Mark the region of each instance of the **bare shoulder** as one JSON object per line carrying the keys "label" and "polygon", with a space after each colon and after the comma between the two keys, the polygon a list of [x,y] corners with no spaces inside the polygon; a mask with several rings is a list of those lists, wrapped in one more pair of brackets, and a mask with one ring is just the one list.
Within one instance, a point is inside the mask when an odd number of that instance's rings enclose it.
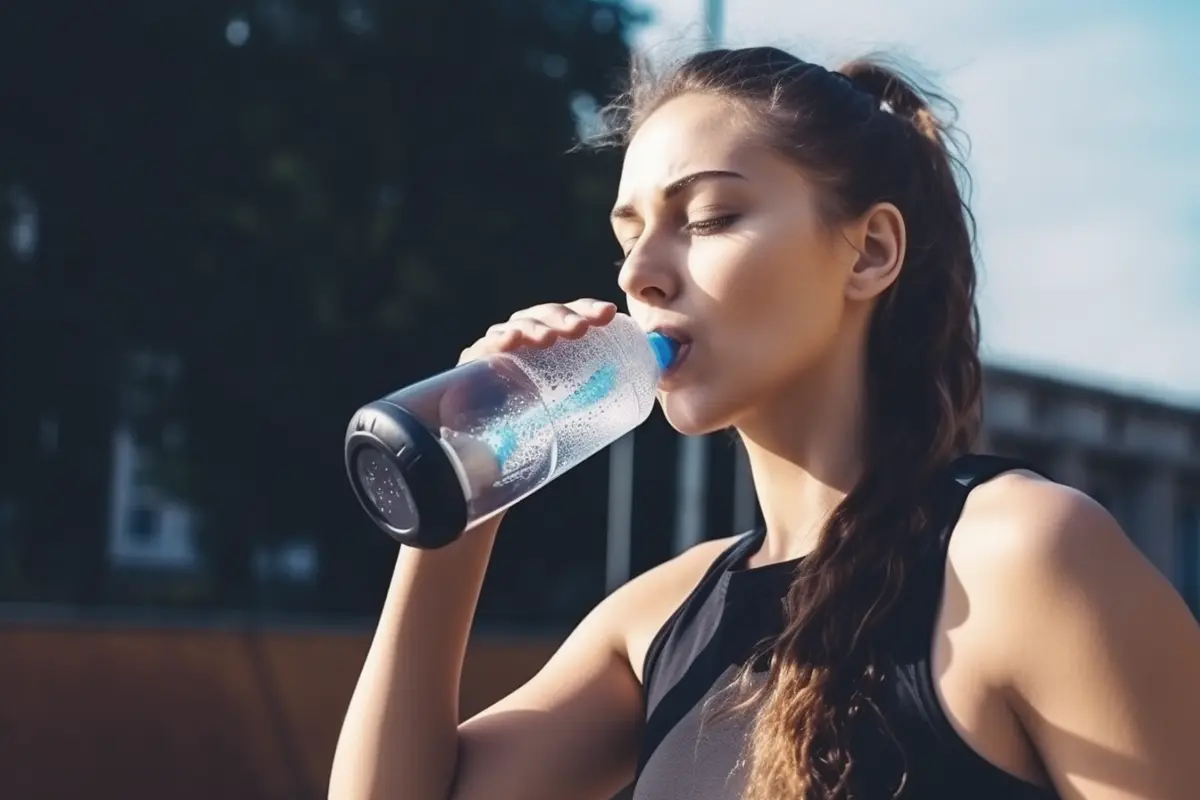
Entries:
{"label": "bare shoulder", "polygon": [[950,545],[950,555],[955,564],[968,569],[984,567],[987,574],[998,575],[1000,571],[1054,569],[1089,570],[1103,565],[1104,558],[1116,555],[1134,559],[1139,553],[1123,530],[1101,505],[1083,492],[1024,471],[1018,471],[1002,475],[976,488],[969,496]]}
{"label": "bare shoulder", "polygon": [[[1124,586],[1166,583],[1105,508],[1081,491],[1023,471],[1005,474],[976,488],[968,498],[950,545],[950,563],[979,592],[998,591],[1013,609],[1042,598],[1041,593],[1061,593],[1071,587],[1078,590],[1112,587],[1109,581],[1120,580]],[[1013,592],[1014,581],[1020,581],[1021,593]]]}
{"label": "bare shoulder", "polygon": [[[1091,614],[1133,613],[1145,614],[1163,604],[1178,605],[1173,589],[1104,507],[1083,492],[1025,472],[1008,473],[976,488],[969,496],[949,547],[950,576],[960,583],[973,610],[997,625],[996,630],[1027,631],[1031,616],[1044,615],[1059,604],[1084,607]],[[1103,601],[1110,596],[1124,597],[1126,601],[1110,609]]]}
{"label": "bare shoulder", "polygon": [[1200,695],[1192,687],[1200,670],[1200,627],[1170,583],[1144,556],[1103,506],[1082,492],[1025,473],[1009,473],[973,490],[951,540],[947,579],[960,593],[986,677],[1007,699],[1061,796],[1079,798],[1142,797],[1189,798],[1200,780],[1200,760],[1195,759],[1191,743],[1200,720]]}
{"label": "bare shoulder", "polygon": [[628,657],[630,666],[638,680],[642,680],[643,663],[651,642],[661,627],[684,601],[717,558],[740,537],[734,536],[702,542],[634,578],[604,600],[602,612],[618,644]]}

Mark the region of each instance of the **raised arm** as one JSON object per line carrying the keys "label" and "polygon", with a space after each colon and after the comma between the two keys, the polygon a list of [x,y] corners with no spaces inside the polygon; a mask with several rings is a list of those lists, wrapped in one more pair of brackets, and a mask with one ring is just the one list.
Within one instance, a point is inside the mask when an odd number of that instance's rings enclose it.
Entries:
{"label": "raised arm", "polygon": [[329,796],[336,799],[399,798],[406,800],[534,800],[538,798],[609,798],[631,779],[642,712],[639,682],[630,670],[616,621],[629,612],[629,596],[639,590],[632,583],[603,602],[577,628],[550,661],[528,684],[459,727],[459,682],[469,629],[495,531],[494,525],[436,552],[402,550],[378,628],[348,710],[335,754]]}

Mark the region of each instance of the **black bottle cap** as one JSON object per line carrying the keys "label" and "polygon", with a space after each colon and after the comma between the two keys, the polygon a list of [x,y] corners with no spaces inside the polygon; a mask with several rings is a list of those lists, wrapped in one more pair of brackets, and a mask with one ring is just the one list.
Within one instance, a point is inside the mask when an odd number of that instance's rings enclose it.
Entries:
{"label": "black bottle cap", "polygon": [[432,433],[414,416],[397,405],[380,400],[358,409],[348,427],[345,442],[345,462],[351,484],[361,504],[378,526],[402,544],[421,549],[437,549],[455,541],[463,532],[467,523],[467,500],[450,458]]}

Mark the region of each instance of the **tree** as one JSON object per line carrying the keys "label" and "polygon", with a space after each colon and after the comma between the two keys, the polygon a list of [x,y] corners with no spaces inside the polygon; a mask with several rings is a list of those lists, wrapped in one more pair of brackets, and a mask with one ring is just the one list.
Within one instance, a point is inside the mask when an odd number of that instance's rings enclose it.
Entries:
{"label": "tree", "polygon": [[[10,123],[0,133],[0,183],[29,193],[38,206],[37,254],[27,264],[6,251],[0,270],[5,375],[2,483],[30,513],[24,552],[35,572],[68,576],[78,601],[105,599],[104,547],[110,438],[117,420],[132,419],[160,459],[162,481],[191,499],[202,513],[204,542],[220,589],[213,601],[244,608],[255,603],[250,555],[254,542],[304,535],[320,542],[323,587],[315,606],[324,610],[373,609],[385,584],[393,545],[367,522],[348,489],[340,452],[343,429],[356,406],[452,363],[455,354],[487,325],[530,303],[615,292],[606,212],[616,180],[615,155],[567,155],[576,134],[572,104],[609,93],[629,57],[623,34],[641,18],[623,6],[586,0],[449,1],[417,5],[346,0],[152,3],[134,0],[53,8],[28,0],[0,10],[0,74]],[[568,547],[557,529],[569,508],[597,506],[602,520],[604,499],[585,485],[566,486],[497,557],[511,565],[589,554],[580,542],[603,543],[597,522]],[[139,406],[125,365],[138,352],[168,354],[181,364],[180,376]],[[170,423],[187,432],[181,450],[170,450],[160,433]],[[48,448],[38,420],[58,425],[58,448]],[[536,599],[508,603],[519,612]]]}

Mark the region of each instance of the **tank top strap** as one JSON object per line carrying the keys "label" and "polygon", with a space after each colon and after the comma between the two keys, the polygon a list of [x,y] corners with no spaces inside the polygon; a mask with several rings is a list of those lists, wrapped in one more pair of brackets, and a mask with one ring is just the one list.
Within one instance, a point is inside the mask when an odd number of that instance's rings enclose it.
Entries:
{"label": "tank top strap", "polygon": [[968,454],[957,459],[936,476],[931,498],[932,512],[929,533],[937,538],[911,574],[900,605],[889,625],[892,653],[896,667],[893,674],[898,712],[931,735],[938,745],[952,755],[949,763],[962,776],[959,780],[986,785],[1003,785],[1005,792],[987,796],[1022,797],[1042,796],[1030,791],[1026,785],[998,770],[965,744],[943,710],[932,665],[932,650],[944,593],[949,545],[971,491],[1004,473],[1021,470],[1051,478],[1043,469],[1025,460],[984,454]]}
{"label": "tank top strap", "polygon": [[1017,470],[1027,470],[1048,477],[1043,469],[1024,459],[990,454],[973,454],[962,455],[953,461],[947,469],[952,479],[968,490],[1006,472]]}
{"label": "tank top strap", "polygon": [[[668,687],[676,681],[680,670],[686,669],[688,658],[680,651],[679,632],[693,625],[714,594],[719,594],[725,584],[724,577],[762,544],[766,531],[755,528],[738,537],[716,557],[690,592],[653,636],[642,664],[642,693],[646,703],[647,712],[652,711]],[[688,631],[692,634],[703,633]]]}
{"label": "tank top strap", "polygon": [[659,668],[666,647],[674,631],[696,616],[707,600],[720,586],[724,575],[741,563],[751,554],[760,547],[765,537],[765,528],[756,528],[741,535],[714,559],[694,588],[659,629],[650,644],[643,662],[642,679],[648,710],[658,698]]}
{"label": "tank top strap", "polygon": [[973,454],[962,455],[950,463],[938,478],[936,490],[941,492],[940,518],[934,521],[939,526],[941,548],[943,557],[948,546],[951,533],[957,523],[970,492],[977,487],[1007,472],[1022,470],[1033,472],[1049,479],[1048,473],[1037,465],[1023,459],[987,454]]}
{"label": "tank top strap", "polygon": [[1023,469],[1047,477],[1041,468],[1025,460],[987,454],[967,454],[954,460],[936,475],[926,502],[930,503],[932,515],[929,525],[930,544],[904,588],[904,600],[891,628],[894,645],[902,659],[922,661],[928,658],[930,643],[942,599],[950,541],[971,491],[1004,473]]}
{"label": "tank top strap", "polygon": [[765,530],[756,529],[740,536],[714,559],[696,585],[670,617],[662,625],[649,646],[643,665],[643,693],[645,723],[637,770],[639,776],[649,757],[676,723],[709,688],[707,676],[714,657],[711,647],[720,642],[730,571],[745,562],[748,556],[760,547],[765,537]]}

